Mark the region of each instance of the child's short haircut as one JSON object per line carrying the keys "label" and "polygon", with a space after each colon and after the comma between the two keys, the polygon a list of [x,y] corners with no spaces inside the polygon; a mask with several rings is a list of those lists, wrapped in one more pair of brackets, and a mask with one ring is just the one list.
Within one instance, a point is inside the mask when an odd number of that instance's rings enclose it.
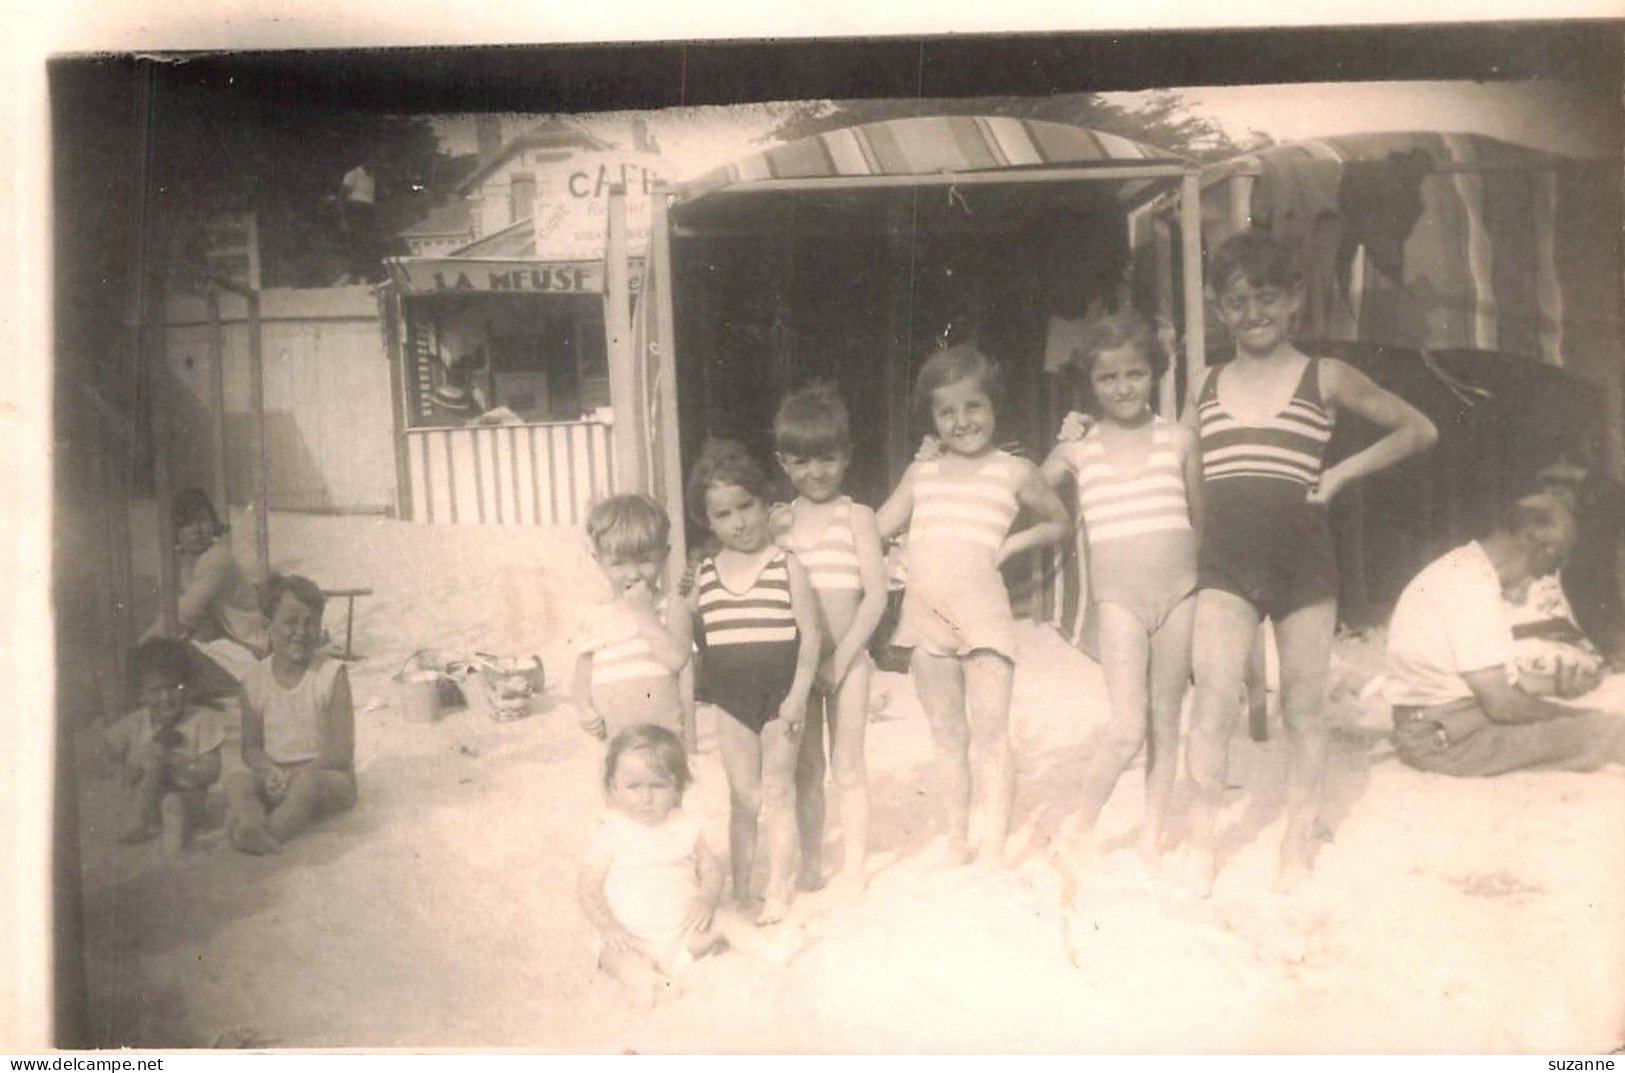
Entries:
{"label": "child's short haircut", "polygon": [[207,519],[216,535],[224,532],[226,527],[222,524],[207,494],[203,489],[194,487],[183,490],[174,496],[171,506],[171,517],[174,528],[182,528],[201,517]]}
{"label": "child's short haircut", "polygon": [[262,585],[259,592],[259,604],[261,612],[267,620],[272,619],[284,593],[290,595],[308,608],[319,618],[325,609],[325,597],[318,586],[307,578],[295,575],[286,576],[273,573]]}
{"label": "child's short haircut", "polygon": [[1131,346],[1145,357],[1150,367],[1154,384],[1165,374],[1169,364],[1168,356],[1162,349],[1149,322],[1137,312],[1128,311],[1103,317],[1089,324],[1081,345],[1073,353],[1071,362],[1076,373],[1075,386],[1079,402],[1086,410],[1096,405],[1091,379],[1095,359],[1101,352]]}
{"label": "child's short haircut", "polygon": [[730,440],[715,440],[707,443],[693,469],[686,487],[686,504],[692,518],[701,525],[710,525],[706,513],[706,495],[709,488],[728,485],[741,487],[767,504],[773,501],[772,487],[764,470],[740,443]]}
{"label": "child's short haircut", "polygon": [[934,392],[940,388],[968,379],[974,379],[992,402],[996,412],[1002,402],[1002,377],[997,363],[970,344],[960,344],[939,350],[930,356],[921,368],[914,385],[912,403],[919,419],[930,426]]}
{"label": "child's short haircut", "polygon": [[793,390],[785,397],[774,418],[773,429],[776,450],[783,454],[807,457],[824,454],[844,452],[850,448],[850,420],[847,408],[833,384],[821,381]]}
{"label": "child's short haircut", "polygon": [[1209,282],[1215,294],[1223,293],[1239,276],[1254,287],[1272,286],[1294,291],[1302,282],[1302,271],[1291,247],[1267,232],[1250,228],[1226,240],[1213,255],[1209,270]]}
{"label": "child's short haircut", "polygon": [[193,661],[187,643],[171,638],[152,638],[139,643],[130,655],[129,676],[133,690],[139,691],[144,679],[151,676],[167,684],[178,684],[189,689],[197,683],[197,666]]}
{"label": "child's short haircut", "polygon": [[646,754],[655,770],[671,779],[675,786],[679,800],[693,780],[683,745],[676,735],[666,728],[650,724],[628,726],[615,735],[609,744],[606,756],[603,782],[606,790],[611,789],[621,756],[629,752],[641,752]]}
{"label": "child's short haircut", "polygon": [[669,547],[670,521],[663,507],[651,497],[641,494],[623,494],[608,497],[593,505],[587,517],[586,529],[596,555],[618,559],[623,562],[663,560]]}

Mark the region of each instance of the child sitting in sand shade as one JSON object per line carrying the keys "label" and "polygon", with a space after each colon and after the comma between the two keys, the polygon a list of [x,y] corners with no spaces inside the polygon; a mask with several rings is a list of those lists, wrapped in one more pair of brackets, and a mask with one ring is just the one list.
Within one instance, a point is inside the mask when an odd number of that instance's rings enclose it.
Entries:
{"label": "child sitting in sand shade", "polygon": [[679,733],[682,711],[678,675],[688,663],[693,645],[691,619],[685,607],[675,615],[666,614],[659,585],[669,551],[670,520],[660,505],[649,496],[628,494],[609,497],[591,507],[586,526],[593,557],[608,584],[607,600],[588,610],[585,627],[571,645],[577,653],[572,695],[583,729],[605,741],[630,725],[655,724]]}
{"label": "child sitting in sand shade", "polygon": [[145,842],[162,832],[165,850],[174,854],[187,846],[193,826],[202,814],[208,789],[220,778],[223,731],[220,712],[191,702],[198,676],[186,643],[166,638],[152,638],[138,645],[131,656],[132,676],[141,706],[114,723],[106,733],[110,753],[122,764],[123,782],[127,791],[125,825],[119,837],[125,843]]}
{"label": "child sitting in sand shade", "polygon": [[605,760],[604,785],[607,807],[589,841],[579,875],[578,894],[584,913],[600,933],[600,967],[620,982],[636,1005],[646,1007],[677,990],[674,977],[696,958],[725,946],[781,964],[793,956],[800,937],[792,930],[771,941],[742,919],[718,909],[725,879],[721,862],[709,848],[696,822],[681,810],[682,796],[692,780],[682,743],[669,729],[641,724],[621,731],[611,740]]}
{"label": "child sitting in sand shade", "polygon": [[271,655],[253,666],[244,680],[242,704],[242,756],[248,771],[233,774],[225,782],[229,810],[228,835],[236,849],[255,854],[274,852],[321,816],[351,808],[355,803],[353,702],[345,664],[317,653],[325,600],[317,586],[307,578],[272,576],[262,591],[261,608],[267,619]]}

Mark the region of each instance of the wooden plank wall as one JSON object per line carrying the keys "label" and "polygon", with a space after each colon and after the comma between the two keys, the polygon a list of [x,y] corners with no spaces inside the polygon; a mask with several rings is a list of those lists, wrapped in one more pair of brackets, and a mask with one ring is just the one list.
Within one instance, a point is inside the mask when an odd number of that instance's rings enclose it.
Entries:
{"label": "wooden plank wall", "polygon": [[592,502],[616,490],[609,426],[598,422],[566,422],[560,423],[462,428],[413,429],[406,432],[415,522],[440,524],[581,526]]}

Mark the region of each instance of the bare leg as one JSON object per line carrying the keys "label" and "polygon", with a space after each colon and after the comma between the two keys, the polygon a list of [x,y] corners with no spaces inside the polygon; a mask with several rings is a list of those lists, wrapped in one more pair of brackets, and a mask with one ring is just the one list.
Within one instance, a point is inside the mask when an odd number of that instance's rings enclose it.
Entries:
{"label": "bare leg", "polygon": [[271,812],[266,822],[266,830],[280,843],[285,843],[305,830],[320,816],[352,807],[356,798],[353,777],[344,772],[306,767],[295,771],[290,775],[285,797]]}
{"label": "bare leg", "polygon": [[198,798],[202,795],[196,791],[170,791],[163,796],[159,804],[161,820],[163,847],[167,855],[177,855],[184,851],[190,841],[193,812],[200,811]]}
{"label": "bare leg", "polygon": [[633,1005],[641,1009],[649,1009],[672,989],[670,980],[662,974],[645,955],[637,952],[604,950],[600,958],[600,966],[621,984]]}
{"label": "bare leg", "polygon": [[843,841],[843,854],[840,887],[847,894],[860,894],[864,887],[869,825],[869,801],[865,749],[868,708],[873,666],[865,656],[855,661],[834,700],[826,709],[830,715],[834,780],[839,795]]}
{"label": "bare leg", "polygon": [[1166,822],[1177,774],[1181,709],[1190,674],[1193,630],[1197,602],[1193,596],[1185,600],[1169,614],[1150,642],[1150,740],[1146,779],[1146,821],[1140,844],[1141,857],[1154,868],[1160,858]]}
{"label": "bare leg", "polygon": [[768,874],[763,906],[757,923],[767,924],[779,921],[788,910],[794,887],[794,857],[797,838],[795,788],[796,764],[803,726],[793,730],[779,717],[764,726],[761,735],[761,771],[760,788],[761,822],[764,829],[768,858]]}
{"label": "bare leg", "polygon": [[762,745],[760,737],[724,711],[718,721],[719,752],[730,790],[729,848],[734,904],[742,909],[749,905],[757,837],[757,819],[762,803]]}
{"label": "bare leg", "polygon": [[990,866],[1002,866],[1015,788],[1013,755],[1009,732],[1009,718],[1014,666],[1009,658],[989,650],[975,650],[964,661],[969,730],[982,806],[982,821],[978,854],[979,863]]}
{"label": "bare leg", "polygon": [[1197,594],[1194,634],[1202,640],[1193,653],[1196,686],[1191,733],[1187,748],[1187,765],[1195,790],[1191,813],[1190,837],[1194,890],[1202,897],[1210,895],[1216,869],[1215,826],[1226,785],[1229,740],[1240,712],[1237,702],[1247,659],[1258,629],[1259,615],[1251,603],[1238,595],[1217,589],[1203,589]]}
{"label": "bare leg", "polygon": [[164,768],[161,761],[152,760],[139,764],[137,777],[127,788],[125,825],[119,836],[121,842],[133,844],[150,840],[160,832],[160,802],[165,790]]}
{"label": "bare leg", "polygon": [[1269,730],[1267,704],[1267,667],[1263,626],[1256,631],[1254,643],[1249,653],[1244,683],[1250,738],[1261,743],[1269,741]]}
{"label": "bare leg", "polygon": [[916,648],[911,666],[918,696],[929,722],[944,786],[943,812],[947,853],[951,863],[963,863],[969,859],[968,828],[971,788],[969,757],[969,736],[965,702],[966,686],[964,669],[958,657],[933,655]]}
{"label": "bare leg", "polygon": [[1101,659],[1111,708],[1108,721],[1091,744],[1093,749],[1082,778],[1077,824],[1074,835],[1077,849],[1087,853],[1098,817],[1121,775],[1144,744],[1149,706],[1148,673],[1151,640],[1139,618],[1122,605],[1104,602],[1097,605]]}
{"label": "bare leg", "polygon": [[228,804],[228,836],[233,846],[243,852],[257,855],[276,852],[281,847],[266,828],[266,813],[260,791],[260,777],[252,772],[235,772],[225,779],[224,788]]}
{"label": "bare leg", "polygon": [[822,884],[822,847],[826,817],[824,784],[827,767],[824,750],[826,713],[834,706],[833,698],[815,690],[809,699],[806,720],[797,757],[795,776],[796,817],[800,844],[800,862],[797,885],[800,890],[817,890]]}
{"label": "bare leg", "polygon": [[1287,829],[1281,850],[1278,887],[1289,890],[1307,877],[1313,860],[1315,831],[1327,758],[1327,737],[1324,716],[1325,688],[1336,622],[1336,604],[1331,599],[1297,610],[1277,623],[1276,632],[1281,664],[1281,709],[1289,753],[1287,788]]}

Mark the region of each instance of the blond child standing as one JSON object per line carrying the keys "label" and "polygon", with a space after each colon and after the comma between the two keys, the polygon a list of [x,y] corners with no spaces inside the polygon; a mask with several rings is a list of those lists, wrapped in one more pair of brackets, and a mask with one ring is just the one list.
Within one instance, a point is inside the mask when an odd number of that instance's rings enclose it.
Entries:
{"label": "blond child standing", "polygon": [[845,894],[862,892],[869,820],[867,774],[864,753],[868,698],[874,668],[866,648],[886,609],[887,585],[883,553],[874,513],[841,492],[851,456],[849,417],[845,404],[831,385],[816,384],[788,394],[774,418],[777,459],[799,495],[789,506],[782,540],[805,568],[816,600],[822,636],[821,658],[796,767],[797,817],[801,848],[799,886],[806,891],[822,886],[822,847],[825,820],[826,726],[830,762],[840,802],[844,853],[839,885]]}
{"label": "blond child standing", "polygon": [[[994,447],[999,383],[995,364],[974,348],[962,345],[935,353],[922,367],[914,389],[915,405],[932,425],[941,443],[941,456],[913,462],[877,516],[880,533],[889,537],[908,527],[907,589],[895,644],[913,648],[912,669],[919,698],[931,724],[938,760],[946,776],[945,815],[948,860],[962,864],[971,858],[968,831],[972,790],[972,755],[983,804],[979,857],[989,866],[1002,863],[1014,788],[1014,764],[1009,737],[1009,715],[1015,656],[1014,619],[1000,567],[1015,555],[1062,540],[1069,528],[1065,508],[1034,465]],[[1038,515],[1037,524],[1013,534],[1011,528],[1023,507]]]}
{"label": "blond child standing", "polygon": [[586,625],[574,644],[577,655],[571,695],[584,730],[606,741],[629,726],[651,724],[681,733],[682,705],[678,676],[689,661],[693,644],[691,619],[685,610],[667,615],[659,584],[669,551],[670,520],[659,504],[646,495],[617,495],[593,505],[586,525],[594,559],[608,585],[608,598],[588,611]]}

